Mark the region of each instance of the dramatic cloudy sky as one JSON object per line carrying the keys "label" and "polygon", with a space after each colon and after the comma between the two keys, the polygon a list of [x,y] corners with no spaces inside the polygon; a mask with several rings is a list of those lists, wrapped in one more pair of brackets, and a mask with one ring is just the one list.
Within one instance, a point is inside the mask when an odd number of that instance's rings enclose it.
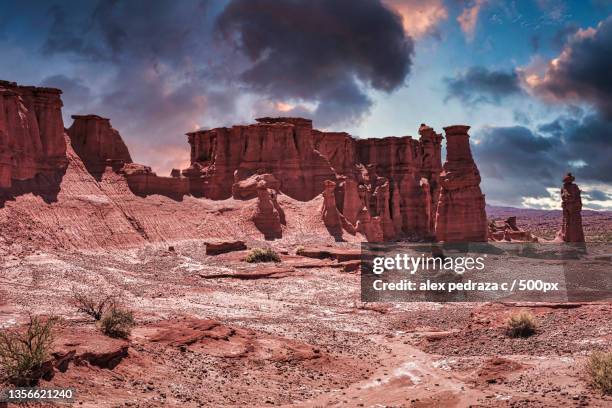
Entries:
{"label": "dramatic cloudy sky", "polygon": [[348,131],[360,138],[415,134],[420,123],[428,123],[440,131],[449,124],[471,124],[472,146],[481,171],[488,203],[541,208],[557,207],[561,175],[573,171],[584,193],[586,208],[612,210],[612,0],[306,0],[28,1],[0,0],[0,78],[26,84],[53,86],[64,89],[65,123],[69,127],[72,114],[94,113],[108,117],[124,137],[136,161],[152,165],[159,174],[166,175],[172,167],[186,167],[188,159],[185,131],[249,122],[258,115],[301,115],[313,118],[317,128]]}

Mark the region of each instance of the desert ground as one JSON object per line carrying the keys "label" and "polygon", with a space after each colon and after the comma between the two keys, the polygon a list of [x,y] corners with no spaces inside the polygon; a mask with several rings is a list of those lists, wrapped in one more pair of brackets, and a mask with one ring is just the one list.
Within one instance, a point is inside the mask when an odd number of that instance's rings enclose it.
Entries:
{"label": "desert ground", "polygon": [[[74,350],[77,358],[40,386],[75,387],[77,406],[245,406],[456,407],[471,406],[512,407],[609,406],[612,400],[590,387],[584,371],[585,360],[591,351],[609,349],[612,343],[611,303],[572,304],[430,303],[361,303],[358,272],[345,272],[342,264],[330,259],[319,260],[295,255],[295,245],[272,244],[282,256],[281,264],[250,264],[243,261],[247,250],[214,256],[206,255],[203,240],[183,240],[167,244],[109,251],[44,251],[3,257],[0,284],[0,324],[5,327],[26,322],[29,313],[61,316],[54,345],[57,359]],[[77,311],[70,296],[76,289],[118,294],[122,303],[136,312],[137,325],[129,340],[111,339],[100,334],[93,320]],[[539,323],[537,334],[525,339],[510,338],[504,334],[505,318],[523,308],[532,311]],[[250,240],[249,247],[271,245],[266,242]]]}

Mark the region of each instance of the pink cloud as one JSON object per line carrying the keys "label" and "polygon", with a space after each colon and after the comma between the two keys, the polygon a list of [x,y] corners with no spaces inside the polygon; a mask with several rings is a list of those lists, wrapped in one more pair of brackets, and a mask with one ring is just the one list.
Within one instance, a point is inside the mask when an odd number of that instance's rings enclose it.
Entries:
{"label": "pink cloud", "polygon": [[486,4],[487,0],[476,0],[468,6],[464,8],[461,14],[457,18],[457,20],[468,41],[473,41],[475,32],[480,12],[482,7]]}
{"label": "pink cloud", "polygon": [[400,14],[405,32],[409,35],[415,38],[431,33],[440,22],[448,18],[448,12],[442,0],[383,0],[386,5]]}

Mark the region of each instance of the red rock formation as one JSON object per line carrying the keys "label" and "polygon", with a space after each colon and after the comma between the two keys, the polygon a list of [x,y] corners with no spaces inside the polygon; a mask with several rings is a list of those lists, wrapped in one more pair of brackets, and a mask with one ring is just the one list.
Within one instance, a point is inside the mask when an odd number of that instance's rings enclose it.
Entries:
{"label": "red rock formation", "polygon": [[[274,190],[277,194],[281,187],[281,183],[273,174],[269,174],[258,172],[258,173],[244,180],[237,180],[232,186],[232,196],[237,199],[242,199],[244,200],[258,197],[258,192],[259,184],[263,182],[265,187],[265,188]],[[238,178],[236,174],[234,178]]]}
{"label": "red rock formation", "polygon": [[426,215],[428,222],[427,228],[428,234],[433,235],[435,227],[435,217],[440,191],[440,174],[442,170],[441,151],[441,142],[443,138],[430,127],[422,123],[419,129],[420,140],[423,150],[423,165],[421,171],[421,177],[420,184],[426,197]]}
{"label": "red rock formation", "polygon": [[356,226],[356,231],[364,235],[368,242],[384,242],[384,237],[382,223],[380,217],[372,217],[366,207],[363,207],[358,216],[358,220]]}
{"label": "red rock formation", "polygon": [[263,180],[258,182],[256,191],[258,198],[256,209],[253,216],[253,220],[256,226],[264,235],[265,239],[274,239],[282,237],[282,229],[281,224],[285,223],[284,213],[277,201],[276,196],[276,191],[269,188],[267,182]]}
{"label": "red rock formation", "polygon": [[323,181],[336,178],[327,160],[313,148],[312,124],[311,120],[296,118],[259,118],[256,124],[245,126],[237,126],[188,133],[191,150],[192,167],[183,173],[192,180],[192,194],[218,199],[228,198],[231,194],[231,188],[235,181],[235,174],[238,181],[246,179],[260,170],[273,174],[282,184],[284,193],[293,198],[304,201],[312,199],[323,191]]}
{"label": "red rock formation", "polygon": [[149,166],[133,163],[127,163],[120,169],[120,173],[124,175],[131,191],[138,195],[144,196],[157,194],[173,198],[179,200],[184,196],[189,194],[189,179],[180,176],[162,177],[158,176]]}
{"label": "red rock formation", "polygon": [[538,242],[538,238],[532,235],[530,231],[526,231],[518,227],[515,216],[511,216],[504,220],[496,220],[489,222],[488,229],[488,236],[489,240],[496,241],[521,242]]}
{"label": "red rock formation", "polygon": [[326,180],[324,183],[323,199],[324,199],[321,210],[322,218],[325,225],[334,237],[341,238],[343,229],[354,235],[356,232],[354,226],[349,223],[338,209],[336,202],[335,193],[336,183],[330,180]]}
{"label": "red rock formation", "polygon": [[125,163],[133,163],[127,147],[121,137],[118,131],[112,128],[109,119],[94,115],[72,115],[74,121],[72,125],[67,131],[70,137],[71,143],[75,151],[81,158],[92,175],[103,173],[106,166],[109,165],[117,169],[122,167]]}
{"label": "red rock formation", "polygon": [[20,86],[13,82],[0,81],[0,188],[9,189],[12,185],[12,180],[26,180],[34,178],[38,174],[52,174],[65,169],[67,164],[64,130],[61,112],[62,103],[60,97],[61,91],[57,89]]}
{"label": "red rock formation", "polygon": [[[296,118],[260,118],[256,124],[199,131],[187,134],[191,150],[191,166],[185,170],[174,169],[169,177],[159,177],[147,166],[132,163],[127,147],[108,119],[93,115],[73,116],[74,122],[67,132],[73,149],[85,165],[87,172],[100,180],[108,167],[116,171],[106,175],[113,179],[122,177],[133,193],[141,196],[160,195],[179,200],[188,195],[216,200],[232,197],[241,200],[260,198],[254,220],[268,236],[279,236],[282,212],[275,199],[277,193],[302,201],[308,201],[323,193],[322,219],[333,236],[340,237],[344,230],[354,235],[355,227],[370,241],[392,240],[402,236],[425,238],[432,234],[440,187],[446,186],[440,197],[446,197],[444,209],[439,212],[440,237],[448,235],[455,239],[475,238],[476,220],[484,201],[476,179],[465,176],[470,171],[478,173],[468,152],[452,153],[452,146],[462,145],[449,140],[449,159],[445,166],[445,180],[440,179],[440,144],[442,137],[423,124],[419,130],[420,141],[409,136],[356,140],[346,133],[314,131],[311,120]],[[61,117],[60,90],[46,88],[20,87],[13,83],[0,82],[0,188],[10,188],[16,180],[29,180],[40,174],[55,173],[67,164],[66,139]]]}
{"label": "red rock formation", "polygon": [[229,252],[245,250],[248,249],[244,241],[223,241],[219,240],[217,241],[213,241],[207,242],[205,246],[207,255],[217,255]]}
{"label": "red rock formation", "polygon": [[485,199],[479,186],[481,180],[479,172],[473,160],[469,143],[468,126],[457,125],[444,128],[446,132],[447,146],[447,155],[440,178],[441,189],[436,216],[435,233],[438,241],[447,242],[480,242],[487,241],[487,223],[485,209]]}
{"label": "red rock formation", "polygon": [[584,233],[583,231],[581,209],[582,211],[581,191],[575,183],[575,177],[569,172],[563,179],[563,186],[561,190],[561,194],[563,214],[563,218],[562,229],[557,233],[557,238],[564,242],[577,243],[581,243],[585,242]]}
{"label": "red rock formation", "polygon": [[340,183],[339,188],[342,192],[342,212],[349,223],[355,225],[357,221],[359,213],[364,206],[364,202],[359,193],[359,186],[355,180],[344,177]]}

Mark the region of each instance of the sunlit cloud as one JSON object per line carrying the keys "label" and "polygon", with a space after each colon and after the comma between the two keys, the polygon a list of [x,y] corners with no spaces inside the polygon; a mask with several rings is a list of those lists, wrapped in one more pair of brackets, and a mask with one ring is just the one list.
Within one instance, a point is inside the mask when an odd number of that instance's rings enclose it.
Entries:
{"label": "sunlit cloud", "polygon": [[476,0],[463,9],[462,13],[457,17],[457,20],[468,41],[472,41],[474,39],[475,31],[477,25],[480,12],[483,6],[486,4],[488,0]]}
{"label": "sunlit cloud", "polygon": [[384,3],[399,13],[402,18],[403,27],[406,33],[414,38],[418,38],[430,33],[434,32],[438,24],[448,18],[448,11],[442,0],[384,0]]}

